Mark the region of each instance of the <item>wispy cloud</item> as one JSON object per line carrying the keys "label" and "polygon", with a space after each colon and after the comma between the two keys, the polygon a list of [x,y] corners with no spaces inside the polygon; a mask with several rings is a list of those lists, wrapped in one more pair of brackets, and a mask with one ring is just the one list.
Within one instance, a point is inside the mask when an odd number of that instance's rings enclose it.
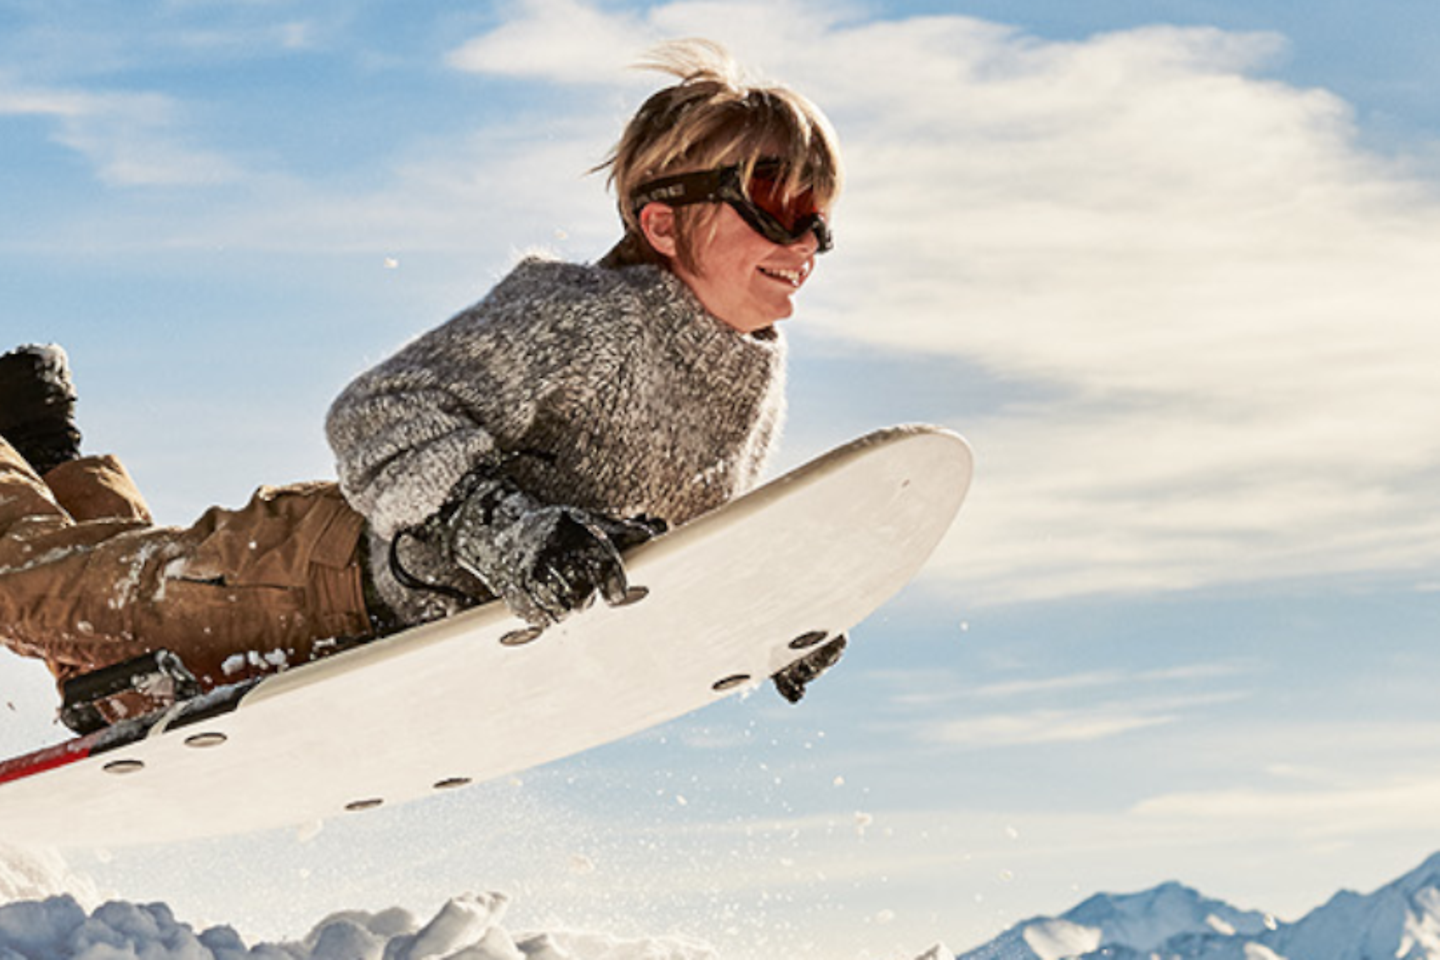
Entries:
{"label": "wispy cloud", "polygon": [[1420,773],[1361,783],[1287,784],[1267,788],[1251,787],[1165,794],[1144,800],[1133,808],[1135,816],[1158,823],[1185,824],[1199,830],[1242,831],[1251,834],[1264,834],[1281,829],[1300,841],[1335,840],[1356,842],[1373,835],[1410,832],[1416,824],[1429,822],[1440,799],[1440,777]]}
{"label": "wispy cloud", "polygon": [[[879,88],[838,104],[843,130],[865,132],[849,142],[854,185],[838,219],[846,261],[826,291],[827,323],[860,343],[965,359],[1052,400],[1028,402],[984,421],[949,412],[979,447],[975,494],[935,570],[962,579],[981,600],[1147,591],[1354,571],[1433,568],[1439,543],[1432,475],[1440,461],[1433,425],[1440,409],[1428,372],[1440,335],[1427,320],[1440,280],[1423,266],[1440,256],[1437,186],[1357,147],[1349,107],[1324,91],[1296,89],[1255,76],[1278,46],[1275,38],[1156,28],[1055,45],[952,19],[874,29],[872,55],[905,67],[872,80]],[[886,101],[904,105],[881,117]]]}
{"label": "wispy cloud", "polygon": [[644,48],[663,39],[663,35],[640,14],[626,11],[608,12],[578,0],[527,0],[518,7],[518,16],[491,31],[466,41],[446,56],[447,65],[466,72],[524,77],[558,82],[612,84],[622,79],[624,70]]}
{"label": "wispy cloud", "polygon": [[988,749],[1063,743],[1086,743],[1106,740],[1136,731],[1178,722],[1199,708],[1233,702],[1244,697],[1238,693],[1217,693],[1206,695],[1166,698],[1125,699],[1073,708],[1039,708],[983,714],[932,723],[923,733],[926,740],[951,746]]}
{"label": "wispy cloud", "polygon": [[1164,669],[1133,671],[1112,670],[1085,672],[1061,676],[1003,681],[984,685],[967,692],[966,696],[982,698],[1009,698],[1034,695],[1049,695],[1105,688],[1131,690],[1150,688],[1153,684],[1233,678],[1248,669],[1252,665],[1230,662],[1196,664]]}
{"label": "wispy cloud", "polygon": [[[842,244],[818,276],[807,313],[813,325],[857,344],[976,363],[1030,398],[982,421],[958,406],[938,413],[976,442],[980,461],[972,501],[930,572],[960,582],[977,602],[1186,589],[1215,584],[1368,572],[1431,572],[1440,558],[1440,512],[1431,478],[1440,467],[1440,392],[1431,387],[1440,334],[1428,318],[1440,287],[1440,189],[1398,158],[1370,154],[1360,146],[1350,106],[1326,90],[1294,88],[1264,76],[1286,45],[1277,35],[1156,27],[1055,43],[958,15],[861,24],[804,4],[670,4],[618,15],[569,0],[526,4],[519,20],[466,44],[467,66],[566,82],[593,76],[652,37],[698,33],[716,38],[814,96],[835,118],[846,143],[852,186],[836,218]],[[515,66],[511,33],[539,37],[544,55]],[[565,55],[591,35],[612,38],[603,62]]]}
{"label": "wispy cloud", "polygon": [[177,104],[168,96],[150,93],[98,93],[81,90],[11,86],[0,75],[0,116],[25,116],[46,119],[53,124],[52,139],[84,156],[93,166],[100,181],[119,186],[189,185],[225,183],[240,177],[240,169],[232,160],[217,152],[187,144],[177,119]]}
{"label": "wispy cloud", "polygon": [[[1430,315],[1440,296],[1440,186],[1400,158],[1362,149],[1350,106],[1329,92],[1281,84],[1264,74],[1286,43],[1276,35],[1155,27],[1057,43],[960,15],[867,22],[840,5],[671,2],[631,10],[576,0],[528,0],[495,26],[436,51],[456,73],[563,87],[544,118],[503,119],[433,138],[413,133],[358,189],[278,168],[256,176],[223,152],[187,138],[179,104],[153,93],[88,93],[55,84],[6,89],[0,110],[49,117],[56,139],[87,156],[108,183],[206,183],[246,176],[244,198],[222,197],[198,223],[188,209],[138,232],[119,220],[84,225],[92,242],[137,242],[276,249],[476,251],[476,219],[506,228],[483,232],[487,255],[563,235],[577,256],[596,256],[617,230],[613,209],[584,171],[600,159],[648,78],[623,69],[659,38],[703,34],[728,44],[745,62],[812,95],[838,122],[850,167],[850,189],[835,217],[840,243],[808,288],[801,322],[849,346],[949,359],[995,376],[998,395],[983,418],[961,404],[915,412],[963,430],[978,448],[972,500],[928,571],[976,603],[1188,589],[1241,582],[1379,573],[1433,584],[1440,561],[1440,392],[1432,387],[1440,334]],[[310,26],[289,24],[269,44],[314,43]]]}
{"label": "wispy cloud", "polygon": [[1020,713],[994,714],[943,722],[935,725],[928,731],[927,739],[955,746],[995,748],[1046,744],[1092,742],[1151,727],[1173,723],[1178,714],[1163,711],[1146,713],[1118,706],[1088,710],[1037,710]]}
{"label": "wispy cloud", "polygon": [[156,185],[213,186],[232,183],[248,175],[243,164],[220,149],[201,144],[192,120],[210,108],[128,83],[127,71],[206,70],[223,63],[261,62],[315,50],[351,15],[342,8],[310,11],[308,17],[284,16],[274,3],[136,3],[122,10],[108,10],[63,3],[42,5],[13,20],[0,40],[0,116],[29,116],[50,120],[50,138],[86,158],[103,184],[125,188]]}
{"label": "wispy cloud", "polygon": [[1145,670],[1113,669],[1013,678],[972,685],[950,676],[896,673],[872,678],[872,683],[897,690],[883,703],[906,719],[899,725],[926,743],[969,749],[1004,749],[1036,745],[1092,743],[1192,719],[1214,708],[1248,699],[1252,691],[1242,679],[1256,668],[1252,663],[1230,661]]}

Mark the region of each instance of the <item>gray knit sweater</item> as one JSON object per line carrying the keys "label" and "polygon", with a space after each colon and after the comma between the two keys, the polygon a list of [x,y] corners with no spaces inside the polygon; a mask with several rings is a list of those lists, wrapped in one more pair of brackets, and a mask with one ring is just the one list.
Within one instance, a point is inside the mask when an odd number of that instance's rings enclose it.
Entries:
{"label": "gray knit sweater", "polygon": [[[706,312],[681,280],[651,265],[610,269],[533,258],[523,261],[482,300],[350,383],[331,408],[326,426],[344,494],[369,523],[372,570],[382,597],[403,622],[412,623],[453,612],[455,604],[437,594],[404,589],[389,572],[389,541],[433,515],[445,504],[457,482],[481,461],[498,453],[521,453],[509,470],[522,488],[542,502],[577,506],[623,516],[646,513],[677,526],[753,486],[778,435],[784,412],[784,339],[776,330],[763,337],[740,334]],[[473,591],[478,587],[433,548],[405,538],[404,566],[415,575]]]}

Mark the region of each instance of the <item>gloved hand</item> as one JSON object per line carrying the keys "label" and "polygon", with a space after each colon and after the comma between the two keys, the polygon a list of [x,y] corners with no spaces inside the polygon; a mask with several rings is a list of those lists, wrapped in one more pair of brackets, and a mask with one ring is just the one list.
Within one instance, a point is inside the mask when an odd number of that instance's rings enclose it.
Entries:
{"label": "gloved hand", "polygon": [[841,634],[775,674],[772,679],[777,691],[784,699],[793,704],[800,702],[804,695],[806,686],[839,661],[847,644],[847,638]]}
{"label": "gloved hand", "polygon": [[463,492],[445,522],[445,537],[453,562],[482,581],[491,592],[505,601],[512,611],[535,626],[546,627],[589,605],[597,593],[611,606],[627,599],[628,584],[620,553],[665,531],[665,522],[646,517],[622,519],[575,507],[541,504],[497,471],[483,471],[467,479]]}
{"label": "gloved hand", "polygon": [[76,396],[65,351],[57,345],[28,344],[0,354],[0,434],[40,475],[79,456],[81,436],[74,419]]}

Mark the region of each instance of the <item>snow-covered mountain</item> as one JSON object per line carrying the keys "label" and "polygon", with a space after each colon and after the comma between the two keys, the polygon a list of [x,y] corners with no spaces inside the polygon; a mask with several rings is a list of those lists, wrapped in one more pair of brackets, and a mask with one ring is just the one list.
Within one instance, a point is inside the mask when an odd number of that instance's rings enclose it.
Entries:
{"label": "snow-covered mountain", "polygon": [[959,960],[1380,960],[1440,960],[1440,854],[1436,854],[1410,873],[1366,896],[1345,890],[1295,923],[1279,923],[1262,913],[1237,909],[1173,882],[1136,894],[1094,896],[1058,918],[1036,918],[1022,922],[987,944],[960,955]]}
{"label": "snow-covered mountain", "polygon": [[1122,895],[1096,894],[1058,918],[1035,918],[1019,924],[986,945],[962,955],[962,960],[1058,960],[1087,955],[1102,949],[1122,946],[1147,954],[1178,938],[1187,935],[1258,935],[1266,929],[1267,916],[1258,912],[1242,911],[1220,901],[1209,899],[1192,889],[1172,882],[1141,893]]}
{"label": "snow-covered mountain", "polygon": [[1398,960],[1437,960],[1440,956],[1440,852],[1409,873],[1369,895],[1343,891],[1296,923],[1278,928],[1268,942],[1278,954],[1290,960],[1365,960],[1369,958],[1394,958]]}

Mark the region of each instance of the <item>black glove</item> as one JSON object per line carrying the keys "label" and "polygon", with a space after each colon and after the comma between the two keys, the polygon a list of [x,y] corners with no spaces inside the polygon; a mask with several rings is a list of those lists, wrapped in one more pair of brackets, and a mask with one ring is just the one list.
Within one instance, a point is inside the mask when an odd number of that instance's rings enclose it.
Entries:
{"label": "black glove", "polygon": [[597,593],[611,606],[627,600],[628,582],[619,553],[665,531],[665,522],[645,517],[622,519],[575,507],[540,504],[495,468],[483,468],[462,482],[462,491],[444,521],[444,539],[454,563],[483,582],[491,592],[505,601],[512,611],[535,626],[546,627],[589,605]]}
{"label": "black glove", "polygon": [[777,672],[772,679],[778,693],[791,704],[799,703],[804,695],[806,686],[839,661],[847,644],[847,638],[841,635]]}

